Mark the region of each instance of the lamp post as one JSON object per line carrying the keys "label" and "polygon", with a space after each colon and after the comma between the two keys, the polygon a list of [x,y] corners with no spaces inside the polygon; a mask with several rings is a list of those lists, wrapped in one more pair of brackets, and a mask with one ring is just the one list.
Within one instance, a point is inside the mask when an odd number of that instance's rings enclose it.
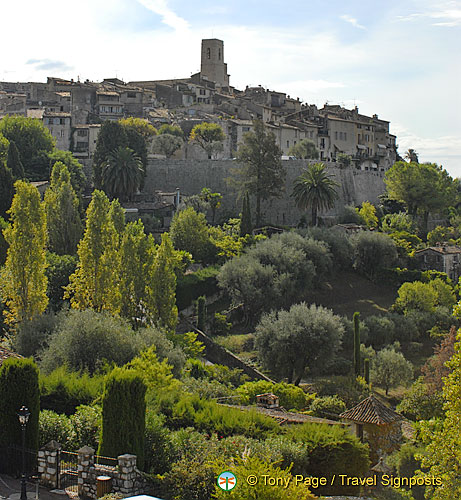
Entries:
{"label": "lamp post", "polygon": [[25,438],[26,428],[30,415],[29,411],[26,406],[22,406],[18,413],[17,413],[21,427],[22,431],[22,468],[21,487],[21,491],[20,500],[27,500],[26,485],[26,478],[25,443]]}

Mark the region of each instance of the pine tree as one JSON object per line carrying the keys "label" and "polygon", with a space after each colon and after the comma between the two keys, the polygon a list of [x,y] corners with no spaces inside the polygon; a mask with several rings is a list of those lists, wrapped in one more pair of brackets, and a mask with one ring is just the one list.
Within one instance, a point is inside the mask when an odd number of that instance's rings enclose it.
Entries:
{"label": "pine tree", "polygon": [[49,250],[60,255],[74,255],[77,249],[77,245],[82,235],[82,224],[80,219],[78,207],[79,205],[78,199],[70,181],[70,175],[66,166],[62,162],[57,162],[53,167],[50,186],[45,195],[45,207],[47,219],[48,241]]}
{"label": "pine tree", "polygon": [[[94,308],[97,312],[105,310],[118,314],[120,306],[120,292],[118,288],[119,256],[118,249],[120,238],[113,221],[119,218],[109,215],[111,206],[107,197],[102,191],[95,190],[87,210],[86,227],[83,238],[79,243],[78,250],[79,261],[76,272],[70,276],[68,285],[64,298],[71,298],[71,307],[78,309]],[[118,208],[114,208],[111,214],[118,213]]]}
{"label": "pine tree", "polygon": [[18,150],[14,141],[10,141],[8,153],[7,165],[10,169],[15,180],[25,179],[25,175],[24,168],[20,159]]}
{"label": "pine tree", "polygon": [[48,300],[46,293],[47,288],[45,247],[46,243],[46,222],[45,213],[38,190],[30,184],[23,181],[17,181],[15,185],[16,191],[10,211],[10,225],[3,233],[9,246],[5,265],[1,272],[2,295],[6,300],[7,309],[6,318],[8,322],[13,323],[27,319],[31,320],[35,316],[43,313],[47,306]]}
{"label": "pine tree", "polygon": [[144,439],[146,404],[145,400],[146,386],[139,375],[135,371],[116,367],[106,378],[102,404],[102,425],[100,442],[98,454],[113,457],[128,453],[137,455],[137,467],[142,470],[144,463]]}
{"label": "pine tree", "polygon": [[360,347],[360,312],[355,312],[353,316],[354,336],[354,372],[355,376],[359,376],[361,373]]}
{"label": "pine tree", "polygon": [[155,307],[155,314],[154,321],[158,326],[162,326],[173,332],[176,326],[178,313],[176,305],[176,278],[174,266],[175,266],[174,249],[170,237],[165,232],[162,236],[162,242],[158,249],[153,269],[151,290],[153,306]]}
{"label": "pine tree", "polygon": [[246,191],[243,201],[241,221],[240,228],[240,236],[242,237],[248,234],[251,234],[252,230],[251,216],[250,205],[249,193]]}

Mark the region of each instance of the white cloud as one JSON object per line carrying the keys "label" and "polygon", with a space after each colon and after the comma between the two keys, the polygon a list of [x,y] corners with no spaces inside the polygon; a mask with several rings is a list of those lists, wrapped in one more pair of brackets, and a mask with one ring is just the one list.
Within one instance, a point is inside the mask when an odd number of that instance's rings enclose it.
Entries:
{"label": "white cloud", "polygon": [[346,15],[341,15],[340,18],[346,22],[350,23],[353,26],[359,29],[361,29],[366,30],[365,26],[364,26],[360,24],[359,23],[357,19],[349,15],[345,14]]}
{"label": "white cloud", "polygon": [[179,16],[168,6],[168,2],[165,0],[137,0],[141,5],[162,17],[162,22],[176,31],[183,31],[189,29],[189,23],[184,19]]}
{"label": "white cloud", "polygon": [[439,21],[431,23],[433,26],[452,27],[461,26],[461,1],[450,1],[448,2],[444,2],[434,5],[429,4],[427,9],[419,12],[397,17],[398,21],[412,21],[416,19],[427,18]]}

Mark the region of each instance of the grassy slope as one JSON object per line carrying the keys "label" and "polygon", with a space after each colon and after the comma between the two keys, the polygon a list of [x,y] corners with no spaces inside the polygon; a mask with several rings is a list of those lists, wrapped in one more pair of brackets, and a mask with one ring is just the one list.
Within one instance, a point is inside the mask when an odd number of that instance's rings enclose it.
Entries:
{"label": "grassy slope", "polygon": [[359,311],[363,317],[382,314],[386,312],[394,302],[397,295],[397,290],[387,285],[378,285],[355,273],[349,272],[339,272],[323,286],[322,290],[314,292],[307,300],[331,309],[334,313],[352,318],[354,312]]}

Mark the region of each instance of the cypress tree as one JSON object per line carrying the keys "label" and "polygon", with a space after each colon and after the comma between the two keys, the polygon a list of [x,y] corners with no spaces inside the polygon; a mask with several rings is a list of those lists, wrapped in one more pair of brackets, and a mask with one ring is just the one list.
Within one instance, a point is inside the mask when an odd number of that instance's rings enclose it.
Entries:
{"label": "cypress tree", "polygon": [[10,169],[13,176],[15,180],[25,179],[25,173],[23,165],[20,159],[18,150],[14,141],[10,141],[8,152],[7,163],[8,168]]}
{"label": "cypress tree", "polygon": [[32,449],[37,450],[38,446],[38,426],[40,405],[39,394],[39,374],[37,366],[32,359],[18,358],[7,358],[0,367],[0,446],[16,445],[20,446],[22,442],[22,432],[17,413],[22,406],[26,406],[31,414],[26,428],[26,447]]}
{"label": "cypress tree", "polygon": [[240,231],[240,236],[242,237],[248,234],[251,234],[252,230],[251,214],[250,207],[249,193],[246,192],[243,200],[242,211]]}
{"label": "cypress tree", "polygon": [[13,177],[11,171],[4,162],[0,160],[0,217],[6,217],[6,213],[9,209],[11,205],[13,197],[14,192],[13,181]]}
{"label": "cypress tree", "polygon": [[370,382],[369,364],[369,360],[367,357],[364,361],[364,377],[367,384],[368,386]]}
{"label": "cypress tree", "polygon": [[205,296],[200,296],[197,300],[197,329],[201,331],[204,331],[206,318],[206,301]]}
{"label": "cypress tree", "polygon": [[144,463],[144,439],[146,404],[145,400],[146,386],[140,376],[133,371],[121,368],[115,368],[106,378],[102,402],[102,428],[98,454],[115,458],[122,454],[128,453],[137,455],[137,467],[142,470]]}
{"label": "cypress tree", "polygon": [[360,324],[359,326],[360,318],[360,312],[355,312],[353,316],[354,336],[354,372],[355,376],[359,376],[361,373],[360,346]]}

